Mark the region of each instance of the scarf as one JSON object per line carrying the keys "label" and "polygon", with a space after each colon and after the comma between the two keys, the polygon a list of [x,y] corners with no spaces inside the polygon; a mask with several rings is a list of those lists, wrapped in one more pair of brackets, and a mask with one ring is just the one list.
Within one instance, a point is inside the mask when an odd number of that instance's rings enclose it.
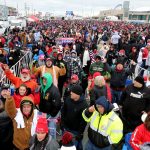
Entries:
{"label": "scarf", "polygon": [[[19,129],[20,128],[25,128],[25,125],[23,115],[19,107],[17,110],[17,114],[15,118],[14,118],[17,124],[17,128]],[[36,126],[37,122],[38,110],[35,109],[34,111],[34,115],[31,128],[31,135],[32,137],[35,133]]]}

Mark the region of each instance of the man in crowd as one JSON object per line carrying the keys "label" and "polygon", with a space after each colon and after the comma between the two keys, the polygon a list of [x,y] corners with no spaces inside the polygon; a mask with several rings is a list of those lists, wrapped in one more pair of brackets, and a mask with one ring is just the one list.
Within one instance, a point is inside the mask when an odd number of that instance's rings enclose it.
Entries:
{"label": "man in crowd", "polygon": [[10,119],[5,110],[5,103],[7,96],[7,91],[9,90],[9,86],[8,84],[4,84],[4,86],[3,84],[1,88],[0,99],[0,145],[1,149],[3,149],[12,150],[13,148],[12,139],[13,141],[13,128],[11,119]]}
{"label": "man in crowd", "polygon": [[61,111],[61,128],[63,131],[66,130],[72,133],[75,137],[75,142],[74,140],[77,150],[82,150],[82,143],[83,133],[86,126],[86,122],[83,120],[82,116],[82,112],[87,106],[87,104],[84,98],[82,87],[80,85],[76,85],[71,88],[71,90],[70,97],[69,97],[64,100],[64,104]]}
{"label": "man in crowd", "polygon": [[118,116],[113,110],[113,106],[111,104],[104,96],[97,98],[95,105],[92,106],[88,108],[83,111],[82,115],[85,121],[90,123],[88,130],[88,134],[89,140],[86,146],[85,150],[94,150],[98,149],[103,150],[111,150],[111,145],[119,143],[123,135],[123,124],[121,120]]}
{"label": "man in crowd", "polygon": [[124,132],[130,132],[134,131],[135,128],[142,123],[141,118],[141,117],[144,112],[148,112],[150,109],[150,91],[145,85],[143,77],[139,76],[137,76],[134,80],[133,84],[129,85],[122,94],[121,97],[119,104],[121,106],[122,110],[122,117],[124,124]]}
{"label": "man in crowd", "polygon": [[33,80],[31,78],[30,70],[26,68],[22,68],[20,73],[20,77],[16,77],[10,70],[7,64],[2,64],[2,69],[3,69],[5,73],[7,78],[11,81],[12,84],[14,84],[15,88],[19,88],[21,84],[24,84],[31,89],[32,92],[34,92],[38,86],[36,82]]}

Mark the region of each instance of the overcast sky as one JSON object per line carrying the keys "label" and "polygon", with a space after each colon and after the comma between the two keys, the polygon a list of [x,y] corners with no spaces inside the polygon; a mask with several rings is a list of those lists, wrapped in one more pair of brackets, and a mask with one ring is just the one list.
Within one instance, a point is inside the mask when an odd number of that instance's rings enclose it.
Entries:
{"label": "overcast sky", "polygon": [[[25,2],[30,9],[30,12],[33,12],[34,8],[37,11],[48,12],[56,14],[64,15],[66,10],[70,11],[70,10],[74,11],[75,14],[85,15],[89,15],[89,16],[98,14],[100,10],[110,9],[115,7],[115,6],[119,4],[123,4],[123,0],[0,0],[0,4],[4,4],[6,1],[6,5],[16,7],[17,7],[18,4],[18,10],[22,13],[26,12],[25,11]],[[141,7],[150,7],[150,0],[130,0],[130,9],[135,9]]]}

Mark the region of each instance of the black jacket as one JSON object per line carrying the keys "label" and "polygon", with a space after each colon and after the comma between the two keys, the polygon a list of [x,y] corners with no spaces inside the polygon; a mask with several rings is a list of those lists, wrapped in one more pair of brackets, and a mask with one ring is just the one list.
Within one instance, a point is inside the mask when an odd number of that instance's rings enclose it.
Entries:
{"label": "black jacket", "polygon": [[10,119],[6,113],[6,112],[4,109],[1,113],[0,111],[0,146],[2,149],[6,149],[11,150],[12,146],[13,134],[13,127],[11,119]]}
{"label": "black jacket", "polygon": [[6,57],[2,54],[0,54],[0,63],[2,63],[6,64]]}
{"label": "black jacket", "polygon": [[124,69],[120,72],[119,72],[115,69],[117,68],[111,69],[111,76],[110,83],[110,87],[114,89],[119,89],[124,88],[126,83],[127,77],[133,73],[135,69],[135,67],[133,64],[130,69]]}
{"label": "black jacket", "polygon": [[90,94],[90,104],[91,106],[95,104],[95,102],[99,97],[104,96],[107,98],[107,87],[106,86],[100,87],[96,85],[95,84],[92,90],[91,90],[89,94]]}
{"label": "black jacket", "polygon": [[111,66],[113,65],[113,59],[116,59],[117,55],[116,57],[116,53],[115,50],[109,50],[106,54],[107,63]]}
{"label": "black jacket", "polygon": [[126,90],[122,93],[121,99],[119,103],[122,107],[122,113],[125,118],[129,121],[131,120],[132,121],[136,121],[140,123],[141,121],[141,119],[142,111],[146,111],[146,112],[150,111],[150,91],[147,87],[143,86],[145,87],[139,89],[139,88],[134,87],[134,85],[132,84],[128,86],[127,86]]}
{"label": "black jacket", "polygon": [[44,95],[41,89],[41,97],[39,107],[40,111],[51,115],[51,116],[55,117],[59,111],[61,107],[61,99],[59,91],[57,87],[56,87],[52,84],[50,88],[48,88],[45,94],[45,97],[42,96]]}
{"label": "black jacket", "polygon": [[87,104],[84,98],[84,96],[81,96],[79,100],[77,101],[72,100],[70,97],[65,100],[64,103],[64,104],[61,111],[61,121],[62,121],[61,123],[63,127],[68,129],[71,130],[78,132],[80,134],[82,134],[83,133],[86,126],[86,123],[82,117],[82,113],[85,108],[87,108]]}

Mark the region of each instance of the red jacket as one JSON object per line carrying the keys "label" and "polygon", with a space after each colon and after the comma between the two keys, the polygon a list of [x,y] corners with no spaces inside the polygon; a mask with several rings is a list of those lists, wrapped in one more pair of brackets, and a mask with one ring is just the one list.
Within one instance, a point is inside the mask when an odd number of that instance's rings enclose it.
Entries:
{"label": "red jacket", "polygon": [[15,88],[19,88],[21,84],[25,84],[28,88],[30,88],[33,93],[36,89],[37,87],[38,89],[38,84],[33,80],[32,79],[28,81],[24,82],[21,80],[21,78],[14,76],[13,72],[12,74],[10,70],[5,70],[6,77],[14,84]]}
{"label": "red jacket", "polygon": [[40,94],[38,93],[31,94],[22,96],[19,94],[14,93],[13,97],[14,99],[16,108],[20,108],[20,103],[23,97],[25,96],[29,96],[33,99],[34,105],[38,105],[40,102]]}
{"label": "red jacket", "polygon": [[133,149],[136,150],[140,150],[139,145],[141,145],[145,143],[146,142],[150,142],[150,131],[148,131],[145,127],[143,123],[142,125],[138,126],[133,133],[131,138],[130,143]]}

